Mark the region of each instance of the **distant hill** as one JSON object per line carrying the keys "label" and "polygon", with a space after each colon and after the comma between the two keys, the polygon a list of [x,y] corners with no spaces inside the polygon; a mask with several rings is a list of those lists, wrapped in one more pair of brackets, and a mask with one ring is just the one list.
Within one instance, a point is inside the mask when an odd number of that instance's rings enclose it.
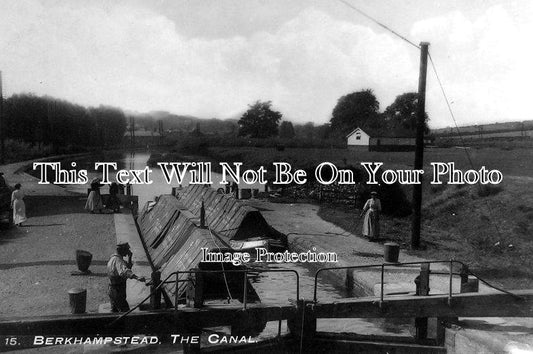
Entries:
{"label": "distant hill", "polygon": [[[240,116],[225,119],[213,118],[201,118],[189,115],[180,115],[164,111],[152,111],[145,113],[126,111],[125,113],[128,118],[128,125],[130,116],[134,118],[136,129],[143,128],[149,131],[159,131],[158,122],[161,121],[163,125],[163,131],[167,132],[188,133],[192,132],[199,128],[200,132],[208,135],[215,134],[219,135],[232,134],[237,134],[239,128],[238,123]],[[293,123],[296,138],[305,139],[323,139],[329,131],[329,127],[328,123],[315,126],[311,121],[306,123]],[[291,121],[284,116],[283,120]]]}
{"label": "distant hill", "polygon": [[202,133],[223,133],[221,134],[236,132],[238,128],[237,120],[231,119],[224,120],[216,118],[212,118],[206,119],[188,115],[179,115],[164,111],[152,111],[147,113],[127,112],[127,116],[135,118],[135,125],[139,127],[143,127],[148,130],[158,130],[158,121],[162,122],[164,131],[172,131],[191,132],[198,128],[199,128]]}

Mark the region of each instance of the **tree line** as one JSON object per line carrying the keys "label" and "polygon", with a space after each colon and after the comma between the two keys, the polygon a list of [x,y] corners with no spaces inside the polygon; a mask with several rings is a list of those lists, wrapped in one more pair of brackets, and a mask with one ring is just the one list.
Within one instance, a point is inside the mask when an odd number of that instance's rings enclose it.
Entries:
{"label": "tree line", "polygon": [[117,108],[106,106],[92,107],[88,108],[62,100],[46,96],[40,97],[30,94],[16,94],[4,100],[4,116],[5,138],[23,141],[35,147],[51,146],[53,151],[69,151],[84,150],[88,148],[103,148],[116,146],[122,143],[127,124],[124,112]]}
{"label": "tree line", "polygon": [[[31,94],[16,94],[4,100],[4,136],[9,139],[22,141],[40,149],[45,146],[56,152],[85,150],[89,148],[106,148],[121,145],[127,126],[126,116],[121,109],[107,106],[92,107],[88,108],[62,100],[46,96],[41,97]],[[312,123],[294,124],[289,121],[282,121],[283,115],[272,108],[272,101],[263,102],[257,101],[250,106],[237,123],[238,129],[238,136],[259,139],[277,137],[281,139],[299,139],[307,141],[340,141],[351,131],[357,127],[375,129],[400,129],[415,130],[416,124],[417,93],[405,93],[397,97],[395,101],[381,113],[379,109],[379,103],[371,89],[366,89],[341,96],[332,112],[329,123],[318,125]],[[136,117],[136,127],[142,122],[137,122],[141,117]],[[154,118],[149,115],[145,120],[150,120]],[[426,131],[428,117],[426,113]]]}
{"label": "tree line", "polygon": [[[280,121],[283,117],[281,113],[272,109],[272,101],[263,102],[257,101],[251,105],[238,122],[239,126],[239,135],[254,138],[265,138],[278,136],[287,140],[303,134],[306,138],[331,139],[342,139],[357,127],[385,131],[416,131],[416,114],[418,102],[418,94],[413,92],[404,93],[396,97],[394,102],[381,113],[379,102],[371,89],[366,89],[345,95],[339,98],[333,110],[329,123],[318,126],[308,123],[304,125],[294,126],[290,121]],[[430,132],[427,123],[429,119],[426,112],[425,117],[425,131]]]}

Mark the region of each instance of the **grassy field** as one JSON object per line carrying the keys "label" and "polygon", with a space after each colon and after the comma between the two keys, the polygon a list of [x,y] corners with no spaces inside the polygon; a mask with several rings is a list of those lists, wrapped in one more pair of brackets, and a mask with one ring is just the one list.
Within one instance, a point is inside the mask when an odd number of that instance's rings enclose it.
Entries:
{"label": "grassy field", "polygon": [[[288,148],[283,151],[279,151],[274,148],[232,148],[212,147],[208,149],[210,156],[219,161],[226,161],[231,162],[236,161],[243,162],[245,166],[251,168],[268,165],[276,161],[283,161],[291,163],[296,168],[314,167],[321,162],[328,161],[333,163],[340,167],[344,165],[358,165],[361,161],[383,162],[385,168],[392,168],[411,169],[414,162],[414,152],[357,152],[344,149],[318,149]],[[533,177],[533,149],[529,148],[504,149],[498,148],[430,148],[425,150],[424,159],[424,170],[430,168],[430,162],[455,162],[457,168],[470,169],[469,155],[475,169],[485,166],[489,169],[498,169],[506,176],[526,176]]]}
{"label": "grassy field", "polygon": [[[505,178],[500,185],[480,188],[480,186],[431,185],[427,178],[424,182],[422,241],[423,250],[409,252],[430,259],[459,259],[471,265],[472,270],[506,288],[533,288],[533,244],[531,240],[533,231],[533,148],[500,148],[492,147],[478,149],[450,148],[426,149],[424,158],[426,174],[430,174],[430,162],[455,162],[457,168],[466,170],[471,168],[469,156],[475,169],[485,166],[488,170],[499,169]],[[255,168],[262,165],[266,166],[275,161],[286,161],[296,168],[312,168],[324,161],[329,161],[340,167],[347,165],[357,166],[362,161],[383,162],[386,169],[412,169],[414,152],[354,152],[343,149],[287,149],[280,151],[273,148],[209,148],[209,156],[216,161],[242,161],[247,168]],[[321,204],[320,216],[324,219],[330,221],[359,236],[361,228],[360,221],[356,216],[359,212],[352,207]],[[411,224],[410,218],[397,218],[382,216],[382,242],[393,240],[400,243],[402,248],[409,249]],[[405,194],[410,198],[412,190],[407,186],[403,186]]]}

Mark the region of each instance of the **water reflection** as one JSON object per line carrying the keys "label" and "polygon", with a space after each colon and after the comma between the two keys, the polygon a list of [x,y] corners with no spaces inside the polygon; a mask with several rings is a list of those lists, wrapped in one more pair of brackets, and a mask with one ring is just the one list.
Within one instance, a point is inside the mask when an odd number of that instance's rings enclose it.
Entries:
{"label": "water reflection", "polygon": [[[92,156],[75,161],[78,169],[87,169],[89,182],[93,178],[102,176],[101,168],[97,171],[94,170],[96,162],[117,162],[117,169],[142,170],[146,168],[148,160],[150,156],[150,152],[135,152],[133,153],[123,153],[106,156]],[[174,180],[169,185],[166,181],[162,172],[159,167],[151,168],[150,179],[152,183],[147,185],[133,184],[132,194],[139,196],[139,206],[141,207],[147,202],[162,194],[170,194],[173,187],[180,186]],[[225,188],[226,185],[221,184],[222,175],[212,171],[211,176],[213,182],[212,187],[216,189],[221,188]],[[64,186],[67,190],[78,193],[86,193],[89,183],[82,185],[68,185]],[[257,183],[252,185],[241,183],[238,188],[254,188],[263,191],[265,187]],[[189,185],[190,178],[190,174],[186,172],[182,186],[184,187]],[[70,166],[71,160],[62,161],[62,166]],[[107,194],[107,187],[103,187],[102,192]],[[110,180],[114,181],[113,176]]]}

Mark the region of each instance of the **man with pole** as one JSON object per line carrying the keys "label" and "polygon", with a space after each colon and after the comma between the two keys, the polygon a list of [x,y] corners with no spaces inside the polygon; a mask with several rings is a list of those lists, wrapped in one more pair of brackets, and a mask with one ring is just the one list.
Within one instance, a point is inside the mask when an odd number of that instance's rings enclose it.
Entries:
{"label": "man with pole", "polygon": [[[126,299],[126,285],[127,279],[134,279],[145,283],[145,277],[140,277],[133,273],[131,269],[133,265],[132,258],[132,253],[129,244],[126,242],[117,244],[117,252],[112,255],[107,265],[107,271],[110,282],[108,292],[110,299],[112,312],[126,312],[130,310],[129,305]],[[126,261],[123,257],[127,257]]]}

